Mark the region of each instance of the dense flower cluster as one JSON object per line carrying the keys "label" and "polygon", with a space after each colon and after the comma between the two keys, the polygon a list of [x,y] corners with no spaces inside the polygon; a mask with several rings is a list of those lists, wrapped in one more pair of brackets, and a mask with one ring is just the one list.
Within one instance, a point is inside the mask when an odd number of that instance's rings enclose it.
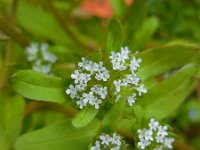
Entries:
{"label": "dense flower cluster", "polygon": [[40,44],[40,45],[37,43],[31,43],[31,45],[30,46],[26,48],[27,58],[28,61],[32,63],[32,69],[36,71],[43,72],[41,73],[49,74],[51,72],[52,66],[57,60],[57,57],[49,52],[48,49],[48,44],[44,43]]}
{"label": "dense flower cluster", "polygon": [[[104,82],[107,81],[110,76],[108,70],[103,66],[103,62],[96,63],[96,62],[91,61],[87,60],[84,58],[82,58],[82,62],[80,62],[78,63],[79,69],[74,71],[74,72],[72,75],[71,73],[71,77],[74,81],[75,85],[70,85],[69,89],[66,90],[66,93],[69,94],[72,99],[78,99],[76,102],[80,109],[88,105],[94,106],[96,108],[94,109],[99,109],[99,106],[106,97],[107,95],[107,87],[100,84],[95,84],[92,86],[90,86],[89,87],[88,83],[93,77],[95,80]],[[89,88],[89,90],[88,91],[88,86]]]}
{"label": "dense flower cluster", "polygon": [[[87,60],[83,57],[81,62],[78,63],[78,69],[75,70],[73,74],[71,74],[71,78],[75,81],[74,82],[75,85],[70,85],[66,92],[72,99],[76,99],[76,103],[79,107],[81,109],[88,105],[94,106],[96,108],[94,109],[99,109],[100,105],[106,97],[108,94],[108,88],[107,86],[103,86],[108,79],[109,79],[112,74],[108,71],[102,62],[97,63],[90,60]],[[121,48],[121,52],[111,52],[111,56],[109,57],[111,61],[113,68],[114,71],[122,71],[127,70],[131,73],[124,75],[121,79],[121,75],[117,80],[113,80],[113,85],[112,85],[115,89],[113,93],[109,93],[112,95],[116,96],[115,102],[116,102],[121,98],[121,94],[119,94],[121,90],[121,87],[128,87],[128,88],[138,92],[138,94],[134,92],[130,95],[126,95],[126,100],[131,107],[135,102],[136,96],[141,96],[142,94],[147,92],[147,90],[145,89],[143,84],[140,84],[141,79],[135,74],[137,70],[140,65],[141,59],[136,59],[134,56],[131,60],[129,55],[130,51],[129,50],[126,46],[125,48]],[[99,84],[93,84],[95,83],[93,82],[97,83]],[[92,83],[89,81],[93,81]]]}
{"label": "dense flower cluster", "polygon": [[94,146],[92,146],[90,150],[120,150],[121,144],[121,137],[119,136],[115,133],[114,132],[112,136],[111,136],[107,134],[104,134],[100,135],[99,140],[96,141]]}
{"label": "dense flower cluster", "polygon": [[147,130],[146,128],[141,130],[141,129],[138,130],[139,138],[139,140],[138,145],[140,149],[144,149],[153,145],[154,145],[152,149],[157,150],[168,149],[172,149],[172,143],[174,142],[174,138],[169,137],[168,128],[169,127],[160,125],[158,121],[156,121],[152,118],[149,123],[149,127]]}
{"label": "dense flower cluster", "polygon": [[[121,96],[121,94],[119,94],[121,89],[121,87],[128,87],[129,89],[133,89],[134,91],[131,95],[127,96],[126,97],[128,103],[131,107],[135,102],[135,100],[137,95],[141,97],[142,93],[147,93],[147,90],[145,89],[143,84],[140,84],[141,79],[136,75],[136,72],[140,66],[141,61],[142,61],[141,59],[137,59],[134,57],[130,57],[129,53],[131,52],[129,50],[126,46],[125,48],[121,48],[121,52],[111,52],[111,56],[108,57],[110,58],[113,68],[113,70],[119,71],[123,71],[126,70],[130,72],[131,73],[127,74],[119,79],[118,80],[114,80],[113,83],[115,86],[115,93],[113,94],[117,95],[117,101]],[[137,93],[138,91],[138,95]]]}

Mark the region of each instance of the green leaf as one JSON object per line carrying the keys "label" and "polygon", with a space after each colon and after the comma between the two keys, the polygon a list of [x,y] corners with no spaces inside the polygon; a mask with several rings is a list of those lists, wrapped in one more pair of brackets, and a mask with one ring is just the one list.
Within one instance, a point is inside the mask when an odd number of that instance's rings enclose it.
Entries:
{"label": "green leaf", "polygon": [[50,14],[50,13],[45,12],[44,10],[39,7],[34,6],[24,2],[20,1],[18,9],[17,18],[17,20],[22,27],[27,30],[31,33],[38,37],[46,38],[51,40],[57,43],[67,45],[65,44],[69,44],[71,42],[70,38],[66,35],[64,31],[57,22]]}
{"label": "green leaf", "polygon": [[130,41],[131,41],[129,47],[130,45],[130,49],[134,51],[143,49],[148,41],[149,41],[153,34],[156,30],[158,28],[159,22],[157,18],[153,17],[150,17],[152,18],[147,19],[142,26],[141,29],[136,32],[133,37]]}
{"label": "green leaf", "polygon": [[182,66],[182,65],[196,61],[196,59],[198,60],[200,56],[199,51],[199,47],[187,45],[171,45],[173,46],[168,46],[156,48],[149,49],[142,52],[137,55],[138,58],[142,58],[143,62],[142,60],[141,66],[138,70],[138,75],[143,79],[141,80],[145,80],[156,75],[159,75],[171,69]]}
{"label": "green leaf", "polygon": [[123,28],[120,22],[118,21],[120,20],[113,19],[109,22],[108,29],[107,43],[107,47],[108,53],[109,55],[111,51],[119,51],[124,41],[124,35],[125,37],[124,33]]}
{"label": "green leaf", "polygon": [[123,17],[121,16],[125,13],[126,7],[126,5],[124,0],[109,0],[109,1],[111,4],[113,9],[116,16],[121,17]]}
{"label": "green leaf", "polygon": [[78,128],[85,127],[87,125],[94,119],[98,112],[99,111],[94,108],[95,107],[90,107],[90,106],[80,111],[73,120],[72,123],[74,126],[74,127]]}
{"label": "green leaf", "polygon": [[60,78],[55,77],[51,77],[47,75],[31,70],[22,70],[18,71],[11,77],[10,82],[11,86],[13,87],[16,92],[25,97],[28,98],[35,100],[48,101],[59,103],[62,103],[66,101],[67,97],[65,93],[65,82]]}
{"label": "green leaf", "polygon": [[14,143],[17,137],[19,136],[22,124],[23,115],[24,111],[24,102],[21,96],[12,96],[12,97],[2,93],[0,93],[0,146],[1,150],[10,150]]}
{"label": "green leaf", "polygon": [[185,66],[176,73],[174,74],[170,77],[162,82],[157,86],[149,90],[149,91],[144,97],[139,100],[143,106],[143,112],[144,110],[145,117],[149,118],[154,117],[158,119],[160,119],[165,118],[174,113],[174,112],[180,105],[190,93],[193,90],[195,83],[192,79],[192,76],[194,76],[197,70],[196,66],[191,64]]}
{"label": "green leaf", "polygon": [[65,149],[74,150],[88,150],[90,142],[92,142],[92,140],[97,133],[99,128],[100,128],[100,123],[96,120],[90,123],[87,127],[83,128],[76,128],[71,124],[71,120],[67,120],[61,121],[59,122],[36,131],[32,132],[26,134],[21,136],[17,141],[15,145],[15,149],[18,150],[37,150],[35,149],[42,150],[67,150]]}
{"label": "green leaf", "polygon": [[114,104],[107,114],[105,116],[103,120],[103,125],[106,127],[112,127],[110,128],[115,129],[117,126],[119,122],[122,118],[125,107],[125,106],[124,102],[121,101],[121,102],[116,103],[118,104]]}

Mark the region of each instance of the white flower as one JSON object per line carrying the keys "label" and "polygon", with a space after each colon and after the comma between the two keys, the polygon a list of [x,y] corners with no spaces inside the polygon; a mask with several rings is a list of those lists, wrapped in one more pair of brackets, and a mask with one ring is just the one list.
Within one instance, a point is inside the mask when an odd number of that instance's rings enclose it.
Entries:
{"label": "white flower", "polygon": [[122,84],[121,80],[116,81],[115,79],[113,82],[116,88],[116,92],[120,92],[120,88]]}
{"label": "white flower", "polygon": [[122,46],[121,51],[121,58],[122,56],[123,60],[125,60],[129,59],[129,55],[130,51],[129,51],[128,47],[124,47],[124,49]]}
{"label": "white flower", "polygon": [[57,57],[49,52],[48,49],[49,45],[48,47],[48,44],[44,43],[41,44],[41,49],[42,55],[44,59],[45,60],[52,63],[55,63],[57,59]]}
{"label": "white flower", "polygon": [[150,141],[148,140],[153,141],[153,136],[152,138],[153,132],[151,130],[147,130],[146,129],[145,134],[144,136],[145,140]]}
{"label": "white flower", "polygon": [[95,146],[92,146],[90,150],[101,150],[100,147],[100,143],[101,142],[97,141],[95,142]]}
{"label": "white flower", "polygon": [[141,139],[145,138],[146,130],[148,129],[142,129],[144,130],[138,129],[138,131],[137,131],[139,135],[140,140]]}
{"label": "white flower", "polygon": [[93,92],[89,92],[87,95],[87,93],[83,93],[82,98],[85,104],[86,103],[94,100],[95,98],[93,94]]}
{"label": "white flower", "polygon": [[78,92],[77,88],[72,85],[71,86],[70,84],[69,89],[66,90],[66,94],[70,94],[70,97],[73,99],[77,97],[77,92]]}
{"label": "white flower", "polygon": [[88,59],[87,61],[83,56],[82,58],[82,62],[80,62],[79,61],[78,66],[83,68],[84,69],[85,69],[88,63]]}
{"label": "white flower", "polygon": [[116,133],[113,133],[113,137],[111,139],[111,143],[114,145],[121,146],[121,137],[119,135],[118,137]]}
{"label": "white flower", "polygon": [[163,145],[164,143],[164,147],[171,149],[172,149],[172,143],[174,142],[174,138],[165,138]]}
{"label": "white flower", "polygon": [[106,146],[110,144],[111,140],[110,136],[108,135],[101,135],[100,138],[102,140],[101,144]]}
{"label": "white flower", "polygon": [[33,61],[37,59],[37,55],[39,50],[39,45],[36,43],[31,43],[31,45],[26,48],[27,53],[28,61]]}
{"label": "white flower", "polygon": [[139,97],[140,95],[141,97],[142,93],[147,93],[147,89],[145,89],[143,84],[137,88],[138,93],[139,91]]}
{"label": "white flower", "polygon": [[83,109],[84,106],[85,108],[86,104],[81,98],[78,102],[77,100],[76,103],[79,107],[81,109]]}
{"label": "white flower", "polygon": [[87,84],[79,84],[81,85],[77,85],[75,86],[78,91],[80,92],[84,90],[85,90],[85,89],[87,86]]}
{"label": "white flower", "polygon": [[140,78],[135,74],[128,74],[125,79],[125,83],[128,84],[132,84],[137,86],[140,80]]}
{"label": "white flower", "polygon": [[129,106],[132,106],[135,102],[136,97],[136,93],[134,93],[130,96],[128,96],[128,100]]}
{"label": "white flower", "polygon": [[107,95],[107,87],[105,86],[106,87],[102,87],[98,85],[94,85],[91,89],[91,91],[95,93],[96,94],[97,94],[102,98],[100,99],[105,99]]}
{"label": "white flower", "polygon": [[154,120],[153,117],[150,121],[149,126],[151,131],[152,130],[157,130],[159,125],[159,122]]}
{"label": "white flower", "polygon": [[140,64],[142,61],[142,59],[136,59],[134,56],[133,59],[131,61],[129,66],[131,71],[133,72],[137,70],[140,66]]}
{"label": "white flower", "polygon": [[97,73],[96,74],[95,78],[100,81],[100,80],[107,81],[110,76],[109,72],[104,68],[102,68],[102,70]]}
{"label": "white flower", "polygon": [[164,137],[157,134],[155,138],[157,143],[163,143],[164,139]]}
{"label": "white flower", "polygon": [[157,136],[159,136],[164,137],[168,135],[167,129],[169,128],[166,126],[159,126],[158,129]]}
{"label": "white flower", "polygon": [[141,139],[138,143],[138,145],[140,149],[144,149],[152,143],[144,139]]}
{"label": "white flower", "polygon": [[71,74],[71,78],[75,80],[74,82],[75,84],[80,83],[81,84],[85,84],[89,81],[91,80],[91,75],[86,73],[82,73],[81,70],[76,70],[75,69],[74,74]]}
{"label": "white flower", "polygon": [[94,98],[89,100],[89,104],[96,107],[95,108],[95,109],[99,109],[99,104],[103,103],[101,102],[103,101],[95,97]]}

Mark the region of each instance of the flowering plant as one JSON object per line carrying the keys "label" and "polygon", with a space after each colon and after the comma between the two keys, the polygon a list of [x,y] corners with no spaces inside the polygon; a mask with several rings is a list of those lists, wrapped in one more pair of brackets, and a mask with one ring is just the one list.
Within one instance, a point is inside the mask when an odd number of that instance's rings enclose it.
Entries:
{"label": "flowering plant", "polygon": [[[155,7],[161,13],[158,6],[161,2],[152,0],[147,1],[143,0],[101,0],[71,1],[56,0],[52,1],[22,0],[4,1],[0,0],[0,9],[5,5],[10,5],[1,10],[5,12],[0,14],[0,136],[0,150],[7,150],[13,149],[18,150],[127,150],[182,150],[191,149],[192,145],[198,147],[199,132],[200,112],[198,100],[199,92],[200,60],[199,46],[185,41],[169,41],[173,32],[178,32],[176,36],[183,35],[190,37],[199,35],[191,29],[187,31],[194,33],[188,35],[180,32],[191,24],[178,29],[170,30],[167,21],[156,15],[152,15]],[[103,12],[100,6],[105,6],[107,12]],[[192,12],[188,11],[184,14],[188,17]]]}

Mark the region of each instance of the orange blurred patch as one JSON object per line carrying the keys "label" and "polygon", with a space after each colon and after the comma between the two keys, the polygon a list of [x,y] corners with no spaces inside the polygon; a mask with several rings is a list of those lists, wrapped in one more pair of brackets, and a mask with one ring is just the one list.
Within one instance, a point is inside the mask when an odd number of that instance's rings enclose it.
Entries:
{"label": "orange blurred patch", "polygon": [[[106,18],[104,19],[111,18],[113,15],[113,10],[111,4],[110,5],[109,0],[83,0],[82,4],[81,5],[81,9],[82,9],[91,15],[100,17],[101,18]],[[128,6],[132,4],[133,0],[125,0],[125,1]]]}

